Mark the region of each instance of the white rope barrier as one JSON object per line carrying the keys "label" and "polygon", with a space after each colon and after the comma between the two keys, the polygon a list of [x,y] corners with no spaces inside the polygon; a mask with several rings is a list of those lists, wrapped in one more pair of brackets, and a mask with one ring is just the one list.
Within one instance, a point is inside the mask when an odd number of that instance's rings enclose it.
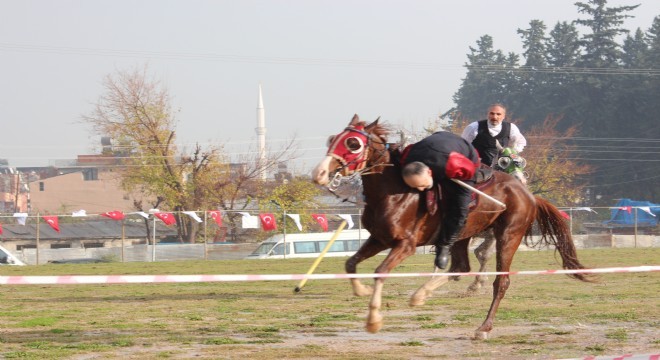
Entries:
{"label": "white rope barrier", "polygon": [[435,273],[400,273],[378,274],[371,273],[353,274],[286,274],[252,275],[248,274],[238,275],[75,275],[53,276],[0,276],[0,285],[62,285],[85,284],[125,284],[148,283],[186,283],[209,282],[235,282],[260,281],[310,280],[347,279],[356,278],[361,279],[448,276],[507,275],[534,275],[577,274],[628,273],[660,271],[660,265],[652,265],[650,266],[621,267],[567,270],[543,270],[500,272]]}

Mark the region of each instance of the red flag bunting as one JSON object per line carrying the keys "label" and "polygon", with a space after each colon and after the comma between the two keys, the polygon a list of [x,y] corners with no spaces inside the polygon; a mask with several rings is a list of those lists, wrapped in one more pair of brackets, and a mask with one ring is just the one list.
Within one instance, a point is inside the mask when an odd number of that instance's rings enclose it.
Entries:
{"label": "red flag bunting", "polygon": [[222,227],[222,221],[221,212],[219,211],[208,211],[208,213],[218,226],[218,227]]}
{"label": "red flag bunting", "polygon": [[60,230],[57,216],[44,216],[42,217],[55,231],[60,232]]}
{"label": "red flag bunting", "polygon": [[325,214],[311,214],[312,218],[316,220],[321,226],[323,230],[324,231],[328,231],[328,222]]}
{"label": "red flag bunting", "polygon": [[632,207],[630,206],[625,206],[617,208],[620,210],[624,210],[625,211],[629,214],[631,214],[632,210]]}
{"label": "red flag bunting", "polygon": [[560,210],[560,212],[561,216],[565,218],[566,219],[570,219],[570,215],[569,214],[565,212]]}
{"label": "red flag bunting", "polygon": [[263,214],[259,214],[259,216],[261,220],[263,230],[269,231],[273,230],[277,230],[277,227],[275,219],[272,213],[265,213]]}
{"label": "red flag bunting", "polygon": [[176,223],[176,219],[172,213],[168,213],[158,212],[159,213],[154,213],[154,215],[165,223],[165,225],[169,226]]}
{"label": "red flag bunting", "polygon": [[114,220],[121,220],[125,218],[125,216],[123,212],[119,211],[109,211],[111,212],[106,212],[99,215],[104,216]]}

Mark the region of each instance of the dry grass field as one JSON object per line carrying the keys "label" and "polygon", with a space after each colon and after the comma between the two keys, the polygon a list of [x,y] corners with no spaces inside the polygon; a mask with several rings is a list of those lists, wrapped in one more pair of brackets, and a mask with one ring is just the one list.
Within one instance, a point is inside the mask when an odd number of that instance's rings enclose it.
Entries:
{"label": "dry grass field", "polygon": [[[589,355],[610,355],[659,353],[660,344],[660,273],[603,274],[597,284],[582,283],[562,275],[516,275],[500,308],[490,340],[480,341],[470,338],[485,317],[491,298],[490,286],[477,296],[466,297],[465,290],[471,279],[466,278],[439,289],[425,306],[409,308],[408,297],[427,279],[417,278],[397,278],[386,281],[383,299],[384,328],[377,335],[363,331],[368,299],[354,297],[346,280],[310,280],[299,294],[293,292],[297,281],[167,284],[63,285],[0,285],[0,359],[275,359],[288,358],[311,359],[416,359],[435,358],[458,359],[555,359],[583,357]],[[21,267],[0,267],[0,275],[206,274],[301,274],[307,271],[314,259],[288,259],[141,263],[61,264]],[[660,264],[660,249],[597,249],[579,251],[580,260],[589,268]],[[518,252],[513,270],[538,270],[559,268],[552,251]],[[415,255],[399,267],[396,272],[431,272],[432,255]],[[326,258],[315,273],[343,273],[343,258]],[[360,272],[371,273],[382,257],[377,257],[360,265]]]}

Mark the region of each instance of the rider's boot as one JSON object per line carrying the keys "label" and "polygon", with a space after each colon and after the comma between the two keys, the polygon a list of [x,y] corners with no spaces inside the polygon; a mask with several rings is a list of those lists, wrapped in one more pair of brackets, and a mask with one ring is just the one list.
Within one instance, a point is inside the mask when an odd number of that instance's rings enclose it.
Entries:
{"label": "rider's boot", "polygon": [[458,239],[458,232],[454,231],[453,234],[448,235],[443,231],[442,235],[436,245],[436,256],[434,262],[435,266],[441,269],[445,269],[447,267],[449,260],[452,246]]}

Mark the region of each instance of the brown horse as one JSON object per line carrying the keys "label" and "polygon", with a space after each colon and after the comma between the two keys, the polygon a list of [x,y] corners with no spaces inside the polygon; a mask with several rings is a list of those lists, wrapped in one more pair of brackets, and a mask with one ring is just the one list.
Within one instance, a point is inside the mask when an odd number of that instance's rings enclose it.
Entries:
{"label": "brown horse", "polygon": [[[356,253],[346,261],[345,268],[347,273],[354,274],[358,264],[386,249],[392,249],[377,269],[375,273],[388,273],[405,259],[415,253],[416,247],[431,244],[441,223],[442,213],[441,209],[432,214],[427,210],[420,192],[405,185],[396,158],[399,150],[390,149],[387,139],[388,129],[375,121],[368,126],[355,115],[345,130],[330,139],[327,155],[313,170],[312,177],[316,183],[323,185],[335,182],[343,175],[361,174],[366,203],[362,217],[363,226],[372,234]],[[515,253],[525,235],[529,234],[534,221],[538,222],[542,245],[553,245],[559,252],[565,269],[584,269],[578,260],[568,226],[557,209],[545,200],[532,195],[520,181],[505,173],[495,172],[493,181],[481,188],[483,192],[504,203],[506,210],[479,195],[476,206],[471,211],[459,241],[453,246],[450,272],[470,272],[468,256],[469,238],[487,229],[492,229],[496,240],[497,272],[508,272]],[[375,278],[373,288],[364,285],[357,279],[351,279],[354,294],[360,296],[371,295],[366,327],[369,332],[378,332],[383,324],[380,308],[384,278]],[[495,314],[510,282],[508,275],[498,275],[493,284],[493,299],[485,321],[475,332],[475,338],[486,339],[493,326]],[[415,292],[410,301],[410,305],[422,305],[433,290],[449,281],[446,276],[438,276],[430,279]],[[585,281],[590,281],[583,273],[570,276]]]}

